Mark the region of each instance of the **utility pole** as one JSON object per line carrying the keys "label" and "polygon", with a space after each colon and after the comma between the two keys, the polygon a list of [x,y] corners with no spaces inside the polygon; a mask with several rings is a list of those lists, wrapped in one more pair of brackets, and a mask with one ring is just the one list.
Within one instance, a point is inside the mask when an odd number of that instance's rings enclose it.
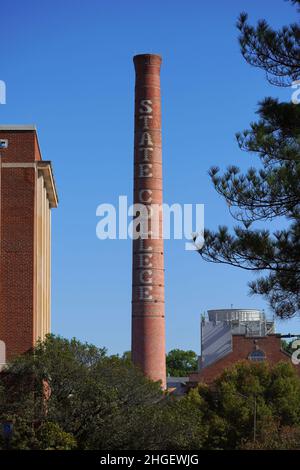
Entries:
{"label": "utility pole", "polygon": [[256,435],[257,419],[257,398],[255,394],[254,399],[254,417],[253,434],[253,441],[255,444],[256,440]]}
{"label": "utility pole", "polygon": [[[258,396],[254,395],[253,410],[253,443],[257,442],[256,441],[257,427],[257,397]],[[250,397],[242,394],[241,393],[236,391],[235,393],[245,399],[249,401]]]}

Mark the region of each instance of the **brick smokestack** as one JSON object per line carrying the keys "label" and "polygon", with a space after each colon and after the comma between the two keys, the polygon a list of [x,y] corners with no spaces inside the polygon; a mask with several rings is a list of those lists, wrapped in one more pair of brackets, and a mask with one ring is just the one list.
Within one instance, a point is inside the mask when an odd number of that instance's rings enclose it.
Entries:
{"label": "brick smokestack", "polygon": [[[155,381],[161,380],[163,388],[166,388],[165,326],[164,301],[164,253],[162,231],[162,215],[160,211],[159,216],[160,223],[158,231],[146,238],[140,232],[137,239],[133,240],[133,276],[132,299],[132,357],[134,364],[140,367],[146,376]],[[149,231],[154,231],[154,217],[151,212],[155,206],[161,209],[162,205],[162,168],[160,70],[162,60],[159,55],[145,54],[133,57],[136,75],[135,94],[135,125],[134,148],[134,203],[146,205],[148,213]]]}

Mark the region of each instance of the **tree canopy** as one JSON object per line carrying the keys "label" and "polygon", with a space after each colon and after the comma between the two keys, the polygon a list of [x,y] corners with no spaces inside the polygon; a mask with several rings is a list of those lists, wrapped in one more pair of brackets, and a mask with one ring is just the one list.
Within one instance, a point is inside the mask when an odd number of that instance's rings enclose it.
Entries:
{"label": "tree canopy", "polygon": [[193,351],[190,350],[186,351],[178,349],[174,349],[168,352],[166,359],[167,369],[167,375],[175,377],[181,377],[188,376],[192,372],[197,370],[198,360],[197,354]]}
{"label": "tree canopy", "polygon": [[299,376],[291,364],[283,362],[272,367],[266,363],[252,363],[240,362],[230,369],[224,371],[211,387],[202,384],[190,392],[189,399],[197,403],[203,415],[203,421],[208,424],[209,431],[207,439],[204,443],[205,448],[235,449],[244,448],[287,448],[292,445],[296,448],[300,448],[300,381]]}
{"label": "tree canopy", "polygon": [[[205,230],[205,244],[199,252],[203,259],[210,262],[227,264],[260,274],[258,278],[249,284],[251,294],[261,294],[269,303],[274,312],[281,317],[290,317],[300,312],[300,106],[291,102],[285,103],[273,98],[268,97],[260,101],[257,112],[259,120],[251,124],[249,129],[237,134],[237,142],[242,151],[258,154],[259,162],[256,168],[252,167],[244,174],[237,166],[229,166],[225,173],[221,175],[218,167],[211,168],[209,173],[216,191],[224,198],[234,219],[238,223],[232,231],[223,226],[216,231]],[[267,79],[274,85],[291,85],[293,81],[300,78],[300,27],[297,23],[284,27],[278,31],[273,30],[265,20],[260,21],[255,28],[248,23],[246,14],[242,13],[238,21],[239,37],[242,55],[250,65],[261,68],[265,71]],[[280,226],[285,228],[270,230],[270,222],[275,219],[281,219]],[[266,228],[254,227],[257,222],[265,223]]]}
{"label": "tree canopy", "polygon": [[[75,340],[68,340],[50,335],[44,343],[39,343],[34,350],[11,362],[0,375],[0,423],[11,423],[14,427],[9,447],[13,449],[70,450],[74,449],[89,450],[177,450],[259,448],[300,448],[300,379],[290,363],[281,363],[273,367],[263,363],[241,363],[224,372],[211,386],[201,384],[184,396],[179,398],[161,390],[160,385],[147,379],[126,359],[107,355],[106,350]],[[9,446],[0,433],[0,450]],[[256,431],[254,440],[254,415],[256,424]]]}
{"label": "tree canopy", "polygon": [[[201,411],[175,399],[162,392],[160,384],[149,380],[126,357],[107,356],[106,350],[74,339],[70,340],[49,335],[44,343],[39,343],[34,350],[12,361],[0,376],[0,423],[13,422],[13,434],[11,445],[13,449],[116,449],[160,449],[175,448],[190,449],[201,446],[205,430],[201,425]],[[0,438],[0,448],[6,443]]]}

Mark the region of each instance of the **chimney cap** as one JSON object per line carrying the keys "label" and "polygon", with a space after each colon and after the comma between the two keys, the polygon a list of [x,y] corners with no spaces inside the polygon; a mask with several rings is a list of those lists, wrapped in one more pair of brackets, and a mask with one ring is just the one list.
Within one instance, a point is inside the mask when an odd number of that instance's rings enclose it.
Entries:
{"label": "chimney cap", "polygon": [[142,63],[152,65],[160,65],[162,61],[162,56],[158,54],[154,54],[147,53],[143,54],[139,54],[134,56],[133,59],[134,63]]}

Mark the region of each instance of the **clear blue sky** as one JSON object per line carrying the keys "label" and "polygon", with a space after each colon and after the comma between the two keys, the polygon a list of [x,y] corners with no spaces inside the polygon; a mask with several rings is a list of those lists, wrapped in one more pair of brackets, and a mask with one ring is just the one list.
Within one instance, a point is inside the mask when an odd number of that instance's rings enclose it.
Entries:
{"label": "clear blue sky", "polygon": [[[213,189],[207,171],[212,164],[223,168],[232,163],[245,167],[259,161],[238,150],[234,136],[236,131],[244,129],[255,116],[256,103],[268,94],[289,100],[291,91],[272,87],[266,83],[263,72],[252,68],[245,63],[239,51],[235,22],[240,10],[248,11],[252,22],[264,17],[275,27],[297,20],[296,9],[283,0],[217,0],[213,2],[182,0],[147,1],[141,0],[64,0],[24,1],[8,0],[1,3],[1,79],[7,83],[7,104],[0,106],[0,123],[33,123],[37,125],[43,158],[52,160],[60,199],[59,209],[53,211],[52,332],[106,346],[112,354],[130,349],[131,269],[131,241],[99,241],[95,234],[97,205],[104,202],[116,203],[119,195],[132,195],[134,74],[132,56],[137,53],[160,53],[163,57],[162,76],[163,114],[164,200],[168,203],[205,203],[205,227],[216,228],[218,224],[232,224],[226,206]],[[184,241],[167,241],[165,245],[167,349],[180,348],[199,350],[199,315],[206,309],[231,307],[268,308],[261,298],[248,296],[247,281],[251,279],[249,274],[237,269],[204,263],[196,253],[184,251]],[[296,319],[278,325],[279,331],[300,331],[300,320]]]}

